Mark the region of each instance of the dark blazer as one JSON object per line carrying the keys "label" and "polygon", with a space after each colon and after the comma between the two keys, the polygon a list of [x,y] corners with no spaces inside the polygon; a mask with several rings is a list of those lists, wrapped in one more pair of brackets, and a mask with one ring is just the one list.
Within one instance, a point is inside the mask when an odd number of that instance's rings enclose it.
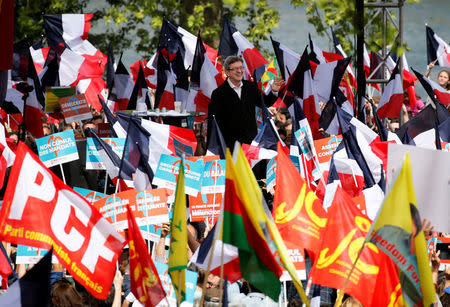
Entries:
{"label": "dark blazer", "polygon": [[[226,144],[228,148],[233,149],[235,141],[250,144],[257,133],[257,127],[255,113],[255,106],[261,106],[264,99],[264,104],[269,107],[276,101],[277,97],[271,93],[263,98],[261,92],[253,82],[243,80],[241,95],[240,99],[237,94],[230,86],[227,80],[224,83],[212,92],[211,101],[208,108],[208,127],[211,127],[212,116],[215,115],[219,127],[223,135]],[[209,128],[208,130],[208,143],[209,141]]]}

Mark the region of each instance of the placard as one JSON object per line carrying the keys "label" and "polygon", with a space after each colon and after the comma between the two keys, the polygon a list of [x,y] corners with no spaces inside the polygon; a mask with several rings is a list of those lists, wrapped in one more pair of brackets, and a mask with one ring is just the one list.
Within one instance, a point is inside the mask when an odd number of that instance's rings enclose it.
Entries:
{"label": "placard", "polygon": [[56,133],[42,138],[36,139],[36,144],[38,149],[38,153],[41,160],[45,165],[45,166],[50,167],[56,165],[61,164],[79,159],[78,152],[75,139],[73,130],[67,130],[62,132]]}
{"label": "placard", "polygon": [[[289,242],[288,240],[285,241],[287,252],[296,270],[298,278],[302,280],[306,280],[306,275],[304,254],[304,250],[298,246]],[[287,281],[292,280],[291,276],[290,275],[287,271],[283,269],[282,272],[283,272],[280,278],[280,281]]]}
{"label": "placard", "polygon": [[81,195],[88,200],[88,202],[92,203],[101,199],[109,195],[106,194],[103,194],[103,193],[87,189],[78,187],[73,187],[73,189]]}
{"label": "placard", "polygon": [[319,163],[322,164],[322,163],[326,163],[330,160],[332,155],[342,140],[342,135],[336,135],[338,136],[334,136],[326,138],[315,140],[314,141],[314,147],[315,147]]}
{"label": "placard", "polygon": [[59,86],[55,86],[53,87],[46,87],[46,100],[45,111],[46,113],[59,112],[61,111],[61,107],[59,103],[59,98],[67,97],[76,94],[76,87],[74,86],[63,86],[57,87]]}
{"label": "placard", "polygon": [[[94,142],[92,138],[86,138],[86,169],[91,170],[102,170],[106,169],[106,168],[98,152]],[[122,157],[126,139],[124,138],[102,138],[102,140],[109,144],[114,152],[120,157]]]}
{"label": "placard", "polygon": [[[152,183],[161,188],[166,188],[175,192],[179,170],[179,166],[181,162],[180,158],[170,155],[162,154]],[[195,197],[200,192],[202,175],[204,166],[203,160],[199,159],[196,162],[185,159],[185,193]]]}
{"label": "placard", "polygon": [[201,193],[204,194],[225,193],[225,182],[226,164],[226,160],[213,160],[211,161],[206,161],[204,165],[203,174],[201,184]]}
{"label": "placard", "polygon": [[450,189],[449,179],[450,169],[450,154],[444,151],[431,149],[427,149],[414,146],[404,145],[389,143],[388,148],[387,173],[386,180],[386,195],[388,194],[394,183],[403,163],[404,157],[408,151],[410,155],[414,188],[417,204],[421,218],[430,221],[436,231],[450,233],[450,225],[449,221],[450,211],[449,201]]}
{"label": "placard", "polygon": [[59,98],[59,103],[61,107],[61,110],[65,119],[66,123],[70,123],[79,121],[84,120],[91,119],[92,115],[84,94],[77,94],[79,95],[74,95],[66,97]]}
{"label": "placard", "polygon": [[[163,287],[166,292],[167,296],[170,306],[177,306],[176,293],[172,285],[172,281],[168,272],[168,265],[160,262],[154,261],[155,266],[157,270]],[[185,278],[185,301],[181,305],[186,307],[193,306],[194,300],[194,295],[197,283],[198,273],[186,269]],[[167,300],[162,300],[158,306],[167,306]]]}
{"label": "placard", "polygon": [[[20,245],[17,245],[16,260],[16,264],[35,264],[39,262],[43,256],[45,256],[48,251],[48,250],[41,248],[33,247],[22,245],[18,244]],[[52,255],[52,263],[59,263],[55,255]]]}
{"label": "placard", "polygon": [[[266,186],[268,191],[269,191],[275,187],[276,181],[276,164],[277,166],[276,159],[277,161],[276,156],[274,158],[270,159],[267,165],[266,170]],[[294,155],[288,155],[291,161],[297,169],[300,174],[301,174],[299,157]]]}
{"label": "placard", "polygon": [[110,124],[111,123],[98,123],[97,125],[97,129],[98,129],[97,133],[99,137],[104,137],[106,138],[111,137]]}
{"label": "placard", "polygon": [[94,202],[93,205],[106,219],[112,223],[117,231],[121,231],[128,228],[127,212],[126,205],[129,204],[134,214],[138,226],[142,226],[150,224],[157,224],[169,222],[167,202],[168,191],[165,189],[150,189],[145,191],[128,190],[123,192],[111,195]]}
{"label": "placard", "polygon": [[209,225],[213,225],[217,220],[220,213],[220,208],[224,193],[202,194],[198,193],[197,197],[189,196],[189,207],[190,219],[192,222],[199,221],[206,221]]}

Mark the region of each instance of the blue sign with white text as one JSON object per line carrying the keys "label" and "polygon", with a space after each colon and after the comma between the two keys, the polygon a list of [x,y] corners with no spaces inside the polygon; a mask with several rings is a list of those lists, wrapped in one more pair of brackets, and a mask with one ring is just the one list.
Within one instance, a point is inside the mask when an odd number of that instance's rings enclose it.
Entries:
{"label": "blue sign with white text", "polygon": [[41,160],[44,164],[48,167],[76,160],[79,158],[75,139],[73,130],[67,130],[62,132],[56,133],[42,138],[36,139],[36,144],[38,149],[38,153]]}

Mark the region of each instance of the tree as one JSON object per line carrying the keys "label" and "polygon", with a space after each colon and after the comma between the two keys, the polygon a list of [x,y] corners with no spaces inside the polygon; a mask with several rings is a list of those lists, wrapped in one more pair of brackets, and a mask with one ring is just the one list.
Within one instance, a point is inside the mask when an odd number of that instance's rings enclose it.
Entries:
{"label": "tree", "polygon": [[37,1],[21,0],[15,0],[14,3],[15,7],[14,18],[15,41],[19,41],[27,38],[32,43],[38,41],[43,34],[45,36],[43,24],[43,14],[58,14],[67,12],[76,13],[81,13],[89,1],[87,0],[41,0]]}
{"label": "tree", "polygon": [[[116,0],[107,0],[110,6],[103,14],[107,25],[115,25],[108,28],[106,33],[108,37],[119,29],[128,35],[122,36],[135,46],[137,51],[144,56],[149,56],[155,51],[158,40],[158,35],[164,16],[174,23],[195,34],[200,30],[205,43],[217,48],[218,47],[222,25],[222,16],[227,15],[229,19],[242,18],[249,24],[243,33],[258,48],[262,47],[260,42],[268,39],[273,28],[278,25],[279,15],[275,9],[269,7],[266,0],[187,0],[183,1],[171,0],[157,0],[153,1],[143,0],[131,0],[126,3]],[[134,38],[138,39],[131,39],[130,34]]]}
{"label": "tree", "polygon": [[[329,26],[333,26],[333,30],[337,36],[346,53],[350,55],[355,55],[352,36],[356,33],[354,25],[355,9],[355,1],[329,0],[291,0],[291,4],[295,7],[304,6],[309,23],[315,26],[316,30],[319,35],[324,36],[329,30]],[[383,47],[383,38],[381,34],[384,26],[379,16],[371,22],[370,26],[365,29],[365,38],[366,44],[369,50],[378,51]],[[397,29],[389,22],[386,29],[387,45],[393,45],[396,36]],[[364,15],[365,25],[376,14],[376,9],[365,9]],[[401,54],[406,46],[406,43],[396,49],[397,54]],[[395,20],[395,8],[390,12]],[[412,3],[418,2],[421,0],[406,0]],[[376,0],[365,0],[365,2],[380,2]]]}
{"label": "tree", "polygon": [[[275,9],[269,7],[267,0],[186,0],[182,1],[174,0],[132,0],[128,1],[112,0],[106,0],[98,1],[95,9],[86,11],[88,4],[93,7],[89,0],[42,0],[38,1],[20,0],[15,0],[15,37],[16,41],[28,38],[32,43],[45,35],[43,25],[42,14],[85,13],[93,13],[92,25],[97,31],[89,33],[89,41],[99,49],[105,51],[109,42],[113,46],[115,54],[125,49],[133,48],[143,56],[147,57],[154,53],[157,45],[159,31],[164,16],[174,23],[195,34],[200,30],[205,43],[217,48],[219,41],[222,24],[222,16],[227,15],[231,21],[237,18],[245,20],[248,26],[245,30],[240,29],[242,33],[260,49],[262,40],[268,40],[273,28],[278,25],[279,15]],[[100,31],[96,25],[101,25]]]}

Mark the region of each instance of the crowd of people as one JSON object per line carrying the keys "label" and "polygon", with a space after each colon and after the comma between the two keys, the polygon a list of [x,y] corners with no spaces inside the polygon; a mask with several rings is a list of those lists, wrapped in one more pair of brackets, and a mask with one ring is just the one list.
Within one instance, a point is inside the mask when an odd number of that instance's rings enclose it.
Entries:
{"label": "crowd of people", "polygon": [[[214,91],[209,106],[208,127],[214,117],[223,134],[227,147],[232,149],[236,141],[250,144],[257,133],[255,118],[255,107],[263,99],[270,112],[281,140],[289,147],[292,134],[292,119],[288,109],[271,107],[278,96],[278,92],[284,83],[282,79],[276,79],[268,96],[263,97],[256,85],[243,79],[244,71],[242,58],[230,56],[225,62],[223,66],[227,79],[221,86]],[[119,259],[119,264],[108,299],[104,301],[96,299],[70,276],[66,274],[64,267],[59,264],[53,264],[51,299],[51,306],[140,306],[130,289],[130,273],[128,252],[126,248]],[[228,283],[226,288],[229,306],[277,306],[278,304],[265,295],[244,279],[232,284]],[[44,135],[72,129],[79,140],[79,151],[85,151],[84,138],[90,135],[89,128],[98,132],[98,125],[106,121],[103,112],[92,111],[92,119],[82,123],[65,124],[64,120],[48,117],[43,119]],[[205,306],[218,306],[221,299],[220,283],[227,283],[217,276],[211,275],[191,264],[189,269],[198,273],[194,305],[200,304],[203,289],[205,289]],[[103,171],[86,171],[82,161],[76,161],[76,166],[64,165],[67,182],[70,186],[80,186],[99,191],[103,191],[105,175]],[[450,265],[446,265],[444,270],[440,270],[440,251],[430,250],[430,259],[434,284],[443,306],[450,306]],[[394,133],[399,126],[418,114],[425,105],[433,102],[428,99],[424,102],[420,96],[416,95],[416,103],[412,109],[409,104],[409,95],[405,92],[401,118],[386,120],[386,128]],[[212,226],[202,222],[190,222],[188,226],[188,244],[189,258],[193,255],[207,235]],[[164,263],[168,262],[168,248],[166,241],[171,225],[164,223],[162,228],[159,242],[148,242],[151,246],[153,260]],[[208,130],[204,129],[207,124],[203,122],[194,124],[194,130],[198,140],[197,155],[205,155],[208,145]],[[14,266],[14,275],[10,279],[10,283],[22,276],[33,265],[14,264],[16,246],[4,243]],[[287,302],[289,306],[301,306],[302,302],[293,284],[287,281],[281,300]],[[336,300],[337,290],[324,287],[320,290],[321,306],[333,306]],[[449,70],[442,70],[438,76],[438,84],[448,91],[450,91]],[[367,102],[365,106],[366,124],[376,131],[371,104]],[[423,224],[424,230],[428,232],[427,237],[450,237],[450,234],[432,232],[430,225]],[[346,295],[343,306],[360,306],[359,301]],[[25,142],[37,154],[36,142],[28,133]],[[9,131],[9,136],[18,141],[18,131]],[[114,186],[111,181],[107,186],[107,193],[113,193]],[[270,192],[264,194],[270,207],[272,196]],[[51,170],[60,177],[60,169],[55,167]],[[373,103],[377,106],[377,97],[373,97]],[[329,136],[325,131],[321,130],[323,137]],[[429,69],[433,68],[434,64],[430,62]],[[81,176],[84,184],[79,184]],[[308,271],[308,257],[306,263]],[[309,269],[311,264],[309,259]]]}

